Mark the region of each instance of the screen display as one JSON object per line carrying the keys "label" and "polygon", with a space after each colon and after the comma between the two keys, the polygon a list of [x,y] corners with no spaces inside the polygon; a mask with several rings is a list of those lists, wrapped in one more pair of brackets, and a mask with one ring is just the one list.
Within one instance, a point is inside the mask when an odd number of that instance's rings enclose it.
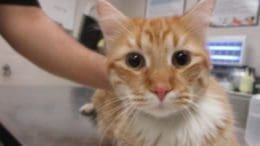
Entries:
{"label": "screen display", "polygon": [[210,42],[210,40],[207,44],[207,48],[208,48],[210,53],[210,57],[212,64],[221,65],[239,65],[241,62],[243,55],[243,43],[239,41],[214,41]]}

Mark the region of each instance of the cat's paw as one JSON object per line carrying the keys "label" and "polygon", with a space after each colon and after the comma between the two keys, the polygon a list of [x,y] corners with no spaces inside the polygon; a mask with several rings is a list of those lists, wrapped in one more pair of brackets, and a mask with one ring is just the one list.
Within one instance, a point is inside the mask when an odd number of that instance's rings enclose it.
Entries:
{"label": "cat's paw", "polygon": [[79,112],[81,112],[83,114],[91,114],[95,111],[93,103],[86,103],[88,104],[84,104],[79,110]]}

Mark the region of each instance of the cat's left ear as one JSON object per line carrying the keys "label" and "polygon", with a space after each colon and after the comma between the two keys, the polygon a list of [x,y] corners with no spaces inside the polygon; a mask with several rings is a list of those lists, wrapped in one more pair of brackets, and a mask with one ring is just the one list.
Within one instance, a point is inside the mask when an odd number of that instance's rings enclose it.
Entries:
{"label": "cat's left ear", "polygon": [[188,30],[189,31],[193,33],[203,41],[205,41],[205,37],[207,32],[208,27],[210,23],[211,17],[213,13],[216,3],[217,0],[200,0],[193,8],[184,14],[185,15],[181,17],[181,19]]}
{"label": "cat's left ear", "polygon": [[128,21],[128,17],[127,17],[114,7],[106,0],[96,0],[96,7],[98,18],[99,24],[103,33],[104,36],[107,43],[109,43],[109,41],[115,39],[119,35],[123,28],[125,28],[126,22]]}

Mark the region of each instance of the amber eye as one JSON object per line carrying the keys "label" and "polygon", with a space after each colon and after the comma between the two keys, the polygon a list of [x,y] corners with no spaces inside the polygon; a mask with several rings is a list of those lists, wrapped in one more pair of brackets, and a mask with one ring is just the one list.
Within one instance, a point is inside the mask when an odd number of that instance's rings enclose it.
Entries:
{"label": "amber eye", "polygon": [[178,67],[181,67],[186,65],[190,63],[191,59],[191,56],[189,51],[183,50],[179,50],[181,51],[177,51],[173,54],[172,59],[173,66],[174,65]]}
{"label": "amber eye", "polygon": [[143,56],[138,53],[129,53],[126,58],[126,63],[129,67],[137,69],[141,69],[140,68],[144,67],[145,63],[145,60]]}

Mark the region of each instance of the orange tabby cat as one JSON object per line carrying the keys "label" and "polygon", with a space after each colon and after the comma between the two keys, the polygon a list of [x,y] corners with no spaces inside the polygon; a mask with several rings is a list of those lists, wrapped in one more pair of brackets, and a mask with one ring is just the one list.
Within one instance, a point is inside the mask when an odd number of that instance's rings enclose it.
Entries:
{"label": "orange tabby cat", "polygon": [[[97,113],[98,127],[103,139],[108,139],[114,142],[115,146],[238,146],[233,133],[233,120],[231,108],[224,92],[210,75],[210,64],[208,53],[205,48],[205,36],[211,14],[216,1],[214,0],[202,0],[192,9],[182,16],[170,17],[162,17],[154,19],[140,19],[142,18],[131,19],[125,16],[105,0],[97,0],[97,11],[101,28],[104,34],[107,45],[107,67],[109,76],[113,89],[112,91],[102,90],[97,90],[93,97],[94,107]],[[89,110],[90,105],[86,105],[82,110]]]}

